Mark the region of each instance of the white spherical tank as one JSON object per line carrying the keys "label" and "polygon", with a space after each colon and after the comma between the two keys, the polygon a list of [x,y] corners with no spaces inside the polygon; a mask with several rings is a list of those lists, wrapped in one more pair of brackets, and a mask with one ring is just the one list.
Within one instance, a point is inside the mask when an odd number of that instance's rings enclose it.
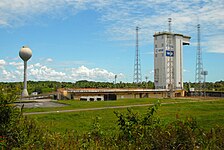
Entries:
{"label": "white spherical tank", "polygon": [[30,48],[26,46],[24,46],[20,49],[19,54],[19,55],[23,61],[27,61],[31,58],[32,54],[32,52]]}

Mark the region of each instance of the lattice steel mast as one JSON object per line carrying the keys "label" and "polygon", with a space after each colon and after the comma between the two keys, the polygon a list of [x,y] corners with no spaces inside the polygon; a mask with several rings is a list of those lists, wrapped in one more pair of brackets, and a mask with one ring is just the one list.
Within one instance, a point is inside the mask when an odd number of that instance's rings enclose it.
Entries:
{"label": "lattice steel mast", "polygon": [[200,24],[198,24],[197,27],[197,35],[198,37],[197,42],[197,46],[196,61],[196,69],[195,78],[195,82],[197,85],[195,90],[199,92],[197,94],[201,95],[202,94],[201,91],[202,89],[203,75],[202,76],[203,68],[202,57],[202,53],[200,43]]}
{"label": "lattice steel mast", "polygon": [[170,18],[168,18],[168,26],[169,32],[167,36],[167,48],[170,52],[170,56],[168,56],[167,70],[168,78],[167,76],[168,82],[168,87],[169,91],[168,93],[168,97],[173,97],[173,87],[174,83],[173,74],[173,57],[171,53],[174,53],[173,49],[172,38],[172,34],[171,25],[172,19]]}
{"label": "lattice steel mast", "polygon": [[134,71],[134,81],[132,82],[136,83],[140,83],[142,81],[141,72],[140,58],[138,46],[139,46],[138,41],[138,33],[139,27],[136,27],[136,52],[135,56]]}

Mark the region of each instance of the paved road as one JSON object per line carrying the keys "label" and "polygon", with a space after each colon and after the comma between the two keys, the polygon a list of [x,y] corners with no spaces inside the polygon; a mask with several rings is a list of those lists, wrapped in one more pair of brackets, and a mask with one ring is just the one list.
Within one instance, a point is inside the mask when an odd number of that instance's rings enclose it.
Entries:
{"label": "paved road", "polygon": [[[58,103],[55,101],[55,102],[50,99],[41,99],[37,100],[22,100],[21,102],[17,102],[16,105],[21,108],[23,104],[24,106],[24,108],[42,108],[46,107],[44,108],[49,107],[62,107],[67,106],[66,104],[62,104]],[[31,101],[33,102],[30,102]]]}
{"label": "paved road", "polygon": [[[25,115],[31,115],[44,114],[59,113],[74,112],[91,111],[99,110],[112,109],[126,108],[135,107],[140,107],[151,106],[155,104],[135,104],[137,105],[133,105],[117,106],[104,107],[94,108],[86,108],[80,109],[64,110],[52,111],[42,112],[38,112],[22,113]],[[205,102],[219,101],[223,101],[223,99],[214,99],[210,100],[194,100],[174,102],[164,102],[160,104],[163,105],[174,104],[183,103],[190,103],[199,102],[203,102],[207,101]]]}

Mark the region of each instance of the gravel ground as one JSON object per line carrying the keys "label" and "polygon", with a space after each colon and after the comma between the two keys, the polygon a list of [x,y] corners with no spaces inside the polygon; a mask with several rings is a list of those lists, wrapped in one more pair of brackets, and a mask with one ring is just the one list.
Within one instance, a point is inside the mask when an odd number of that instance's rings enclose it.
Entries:
{"label": "gravel ground", "polygon": [[47,100],[32,100],[32,102],[28,102],[28,99],[26,102],[22,101],[21,103],[17,103],[15,104],[19,107],[23,107],[21,106],[24,105],[24,108],[32,108],[43,107],[41,108],[48,107],[63,107],[67,105],[63,104],[60,104],[55,101],[54,103],[52,100],[45,99]]}

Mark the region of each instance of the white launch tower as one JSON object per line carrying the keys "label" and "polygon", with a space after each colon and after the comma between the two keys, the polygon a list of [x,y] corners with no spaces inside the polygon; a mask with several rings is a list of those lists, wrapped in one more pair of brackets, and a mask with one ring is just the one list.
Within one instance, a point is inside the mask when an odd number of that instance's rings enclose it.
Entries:
{"label": "white launch tower", "polygon": [[158,89],[173,89],[171,90],[183,89],[183,74],[182,76],[183,68],[183,58],[182,60],[183,54],[183,45],[189,45],[190,43],[190,39],[191,37],[180,34],[169,32],[158,32],[153,35],[154,39],[154,80],[155,88]]}

